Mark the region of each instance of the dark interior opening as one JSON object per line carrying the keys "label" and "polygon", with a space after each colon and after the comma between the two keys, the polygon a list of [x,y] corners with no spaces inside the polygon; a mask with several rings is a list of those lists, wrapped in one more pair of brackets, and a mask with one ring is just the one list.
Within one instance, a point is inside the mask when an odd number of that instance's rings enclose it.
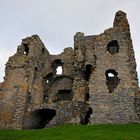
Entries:
{"label": "dark interior opening", "polygon": [[92,67],[93,69],[92,65],[88,64],[89,65],[86,65],[85,77],[86,81],[89,81],[91,73],[92,73]]}
{"label": "dark interior opening", "polygon": [[23,126],[24,129],[38,129],[43,128],[47,125],[46,124],[50,123],[48,122],[51,121],[56,114],[56,111],[53,109],[39,109],[41,110],[37,110],[32,113],[27,117],[26,118],[24,121]]}
{"label": "dark interior opening", "polygon": [[46,101],[48,101],[48,96],[44,94],[43,96],[43,100]]}
{"label": "dark interior opening", "polygon": [[24,54],[27,55],[28,55],[29,51],[29,49],[28,44],[23,44],[24,46]]}
{"label": "dark interior opening", "polygon": [[119,48],[118,41],[116,40],[112,40],[112,41],[108,43],[107,48],[107,52],[108,52],[113,55],[114,54],[119,52]]}
{"label": "dark interior opening", "polygon": [[27,101],[30,105],[32,99],[31,92],[28,92],[27,97]]}
{"label": "dark interior opening", "polygon": [[42,54],[46,53],[45,52],[45,49],[43,47],[42,49]]}
{"label": "dark interior opening", "polygon": [[46,86],[46,84],[50,84],[53,80],[53,73],[50,73],[43,78],[44,86]]}
{"label": "dark interior opening", "polygon": [[54,73],[50,73],[44,77],[43,80],[43,91],[44,95],[43,96],[43,100],[46,102],[49,100],[48,91],[49,88],[53,82],[54,79],[53,74]]}
{"label": "dark interior opening", "polygon": [[110,94],[111,93],[114,91],[114,90],[118,85],[120,81],[119,77],[118,79],[118,74],[115,70],[111,69],[107,70],[105,74],[106,76],[106,83]]}
{"label": "dark interior opening", "polygon": [[35,67],[34,72],[33,83],[37,82],[36,81],[39,77],[39,71],[37,67]]}
{"label": "dark interior opening", "polygon": [[89,93],[86,93],[85,100],[88,101],[89,101]]}
{"label": "dark interior opening", "polygon": [[81,124],[83,125],[87,125],[88,124],[90,120],[89,121],[90,117],[90,116],[93,112],[91,107],[88,107],[86,110],[84,115],[82,119],[81,120]]}
{"label": "dark interior opening", "polygon": [[94,68],[97,64],[97,56],[95,55],[93,55],[94,63]]}
{"label": "dark interior opening", "polygon": [[66,101],[69,100],[67,101],[71,101],[73,97],[72,91],[70,90],[59,90],[57,94],[57,101],[61,101],[61,100]]}

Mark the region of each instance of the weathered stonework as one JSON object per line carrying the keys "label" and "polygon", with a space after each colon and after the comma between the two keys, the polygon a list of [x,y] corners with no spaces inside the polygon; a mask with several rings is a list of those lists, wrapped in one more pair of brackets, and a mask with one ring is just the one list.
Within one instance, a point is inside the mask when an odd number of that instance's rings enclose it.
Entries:
{"label": "weathered stonework", "polygon": [[[74,48],[66,48],[60,55],[51,55],[45,47],[40,38],[36,35],[23,39],[21,44],[17,49],[15,56],[10,57],[6,65],[4,82],[0,84],[0,128],[15,128],[19,129],[26,128],[28,129],[33,128],[37,128],[50,127],[56,125],[69,123],[78,124],[89,124],[112,123],[140,123],[140,90],[138,86],[138,82],[136,70],[136,66],[133,48],[128,21],[124,12],[118,11],[116,14],[113,27],[106,30],[101,35],[84,36],[84,33],[77,33],[74,37]],[[57,69],[58,67],[62,69],[62,73],[58,74]]]}

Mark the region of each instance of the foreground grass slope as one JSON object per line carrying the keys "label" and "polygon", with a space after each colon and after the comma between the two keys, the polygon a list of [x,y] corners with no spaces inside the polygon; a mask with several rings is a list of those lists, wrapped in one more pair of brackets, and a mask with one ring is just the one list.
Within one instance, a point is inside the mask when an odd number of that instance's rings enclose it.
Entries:
{"label": "foreground grass slope", "polygon": [[129,124],[125,125],[93,125],[89,126],[75,125],[66,125],[53,128],[45,129],[27,130],[0,130],[0,140],[140,140],[140,124]]}

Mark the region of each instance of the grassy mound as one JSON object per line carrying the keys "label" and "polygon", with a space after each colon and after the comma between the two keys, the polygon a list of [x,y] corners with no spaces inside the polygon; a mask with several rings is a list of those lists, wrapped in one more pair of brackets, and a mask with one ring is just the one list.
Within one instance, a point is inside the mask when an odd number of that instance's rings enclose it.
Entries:
{"label": "grassy mound", "polygon": [[140,124],[128,124],[124,125],[91,125],[87,126],[79,125],[68,125],[60,126],[53,128],[45,129],[27,130],[4,130],[0,129],[0,140],[140,140]]}

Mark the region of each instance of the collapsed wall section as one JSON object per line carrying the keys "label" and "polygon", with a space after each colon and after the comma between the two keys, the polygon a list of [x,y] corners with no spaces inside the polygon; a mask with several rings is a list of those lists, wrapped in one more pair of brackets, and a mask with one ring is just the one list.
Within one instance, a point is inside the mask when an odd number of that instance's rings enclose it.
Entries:
{"label": "collapsed wall section", "polygon": [[74,37],[74,48],[65,48],[61,54],[55,55],[51,55],[45,47],[40,38],[36,35],[23,39],[21,44],[17,49],[15,56],[10,57],[6,65],[4,82],[0,84],[0,127],[3,128],[26,128],[25,129],[49,127],[61,124],[67,124],[71,123],[76,124],[89,124],[112,123],[136,123],[140,121],[140,95],[136,70],[136,66],[134,53],[131,38],[129,26],[125,13],[119,10],[116,14],[113,26],[100,35],[86,36],[82,33],[78,32]]}
{"label": "collapsed wall section", "polygon": [[46,66],[44,65],[50,65],[49,58],[50,60],[50,55],[46,49],[44,45],[37,35],[34,35],[34,36],[23,39],[21,45],[17,47],[17,52],[14,56],[10,57],[6,65],[5,73],[6,73],[4,82],[3,83],[3,87],[1,91],[4,95],[4,97],[2,101],[1,114],[0,116],[3,123],[4,127],[21,128],[22,128],[23,119],[26,114],[27,111],[28,113],[28,106],[30,106],[34,107],[39,104],[42,104],[43,100],[43,95],[42,78],[41,74],[43,73],[41,68]]}
{"label": "collapsed wall section", "polygon": [[73,86],[74,96],[73,100],[86,101],[88,106],[93,109],[90,115],[90,119],[89,124],[108,123],[128,123],[139,122],[139,112],[137,108],[139,107],[138,102],[139,98],[138,87],[138,82],[136,70],[136,66],[134,53],[131,38],[129,26],[125,13],[119,10],[116,14],[113,27],[107,30],[103,33],[99,35],[93,36],[86,36],[82,33],[77,33],[74,38],[75,38],[74,49],[74,82]]}

